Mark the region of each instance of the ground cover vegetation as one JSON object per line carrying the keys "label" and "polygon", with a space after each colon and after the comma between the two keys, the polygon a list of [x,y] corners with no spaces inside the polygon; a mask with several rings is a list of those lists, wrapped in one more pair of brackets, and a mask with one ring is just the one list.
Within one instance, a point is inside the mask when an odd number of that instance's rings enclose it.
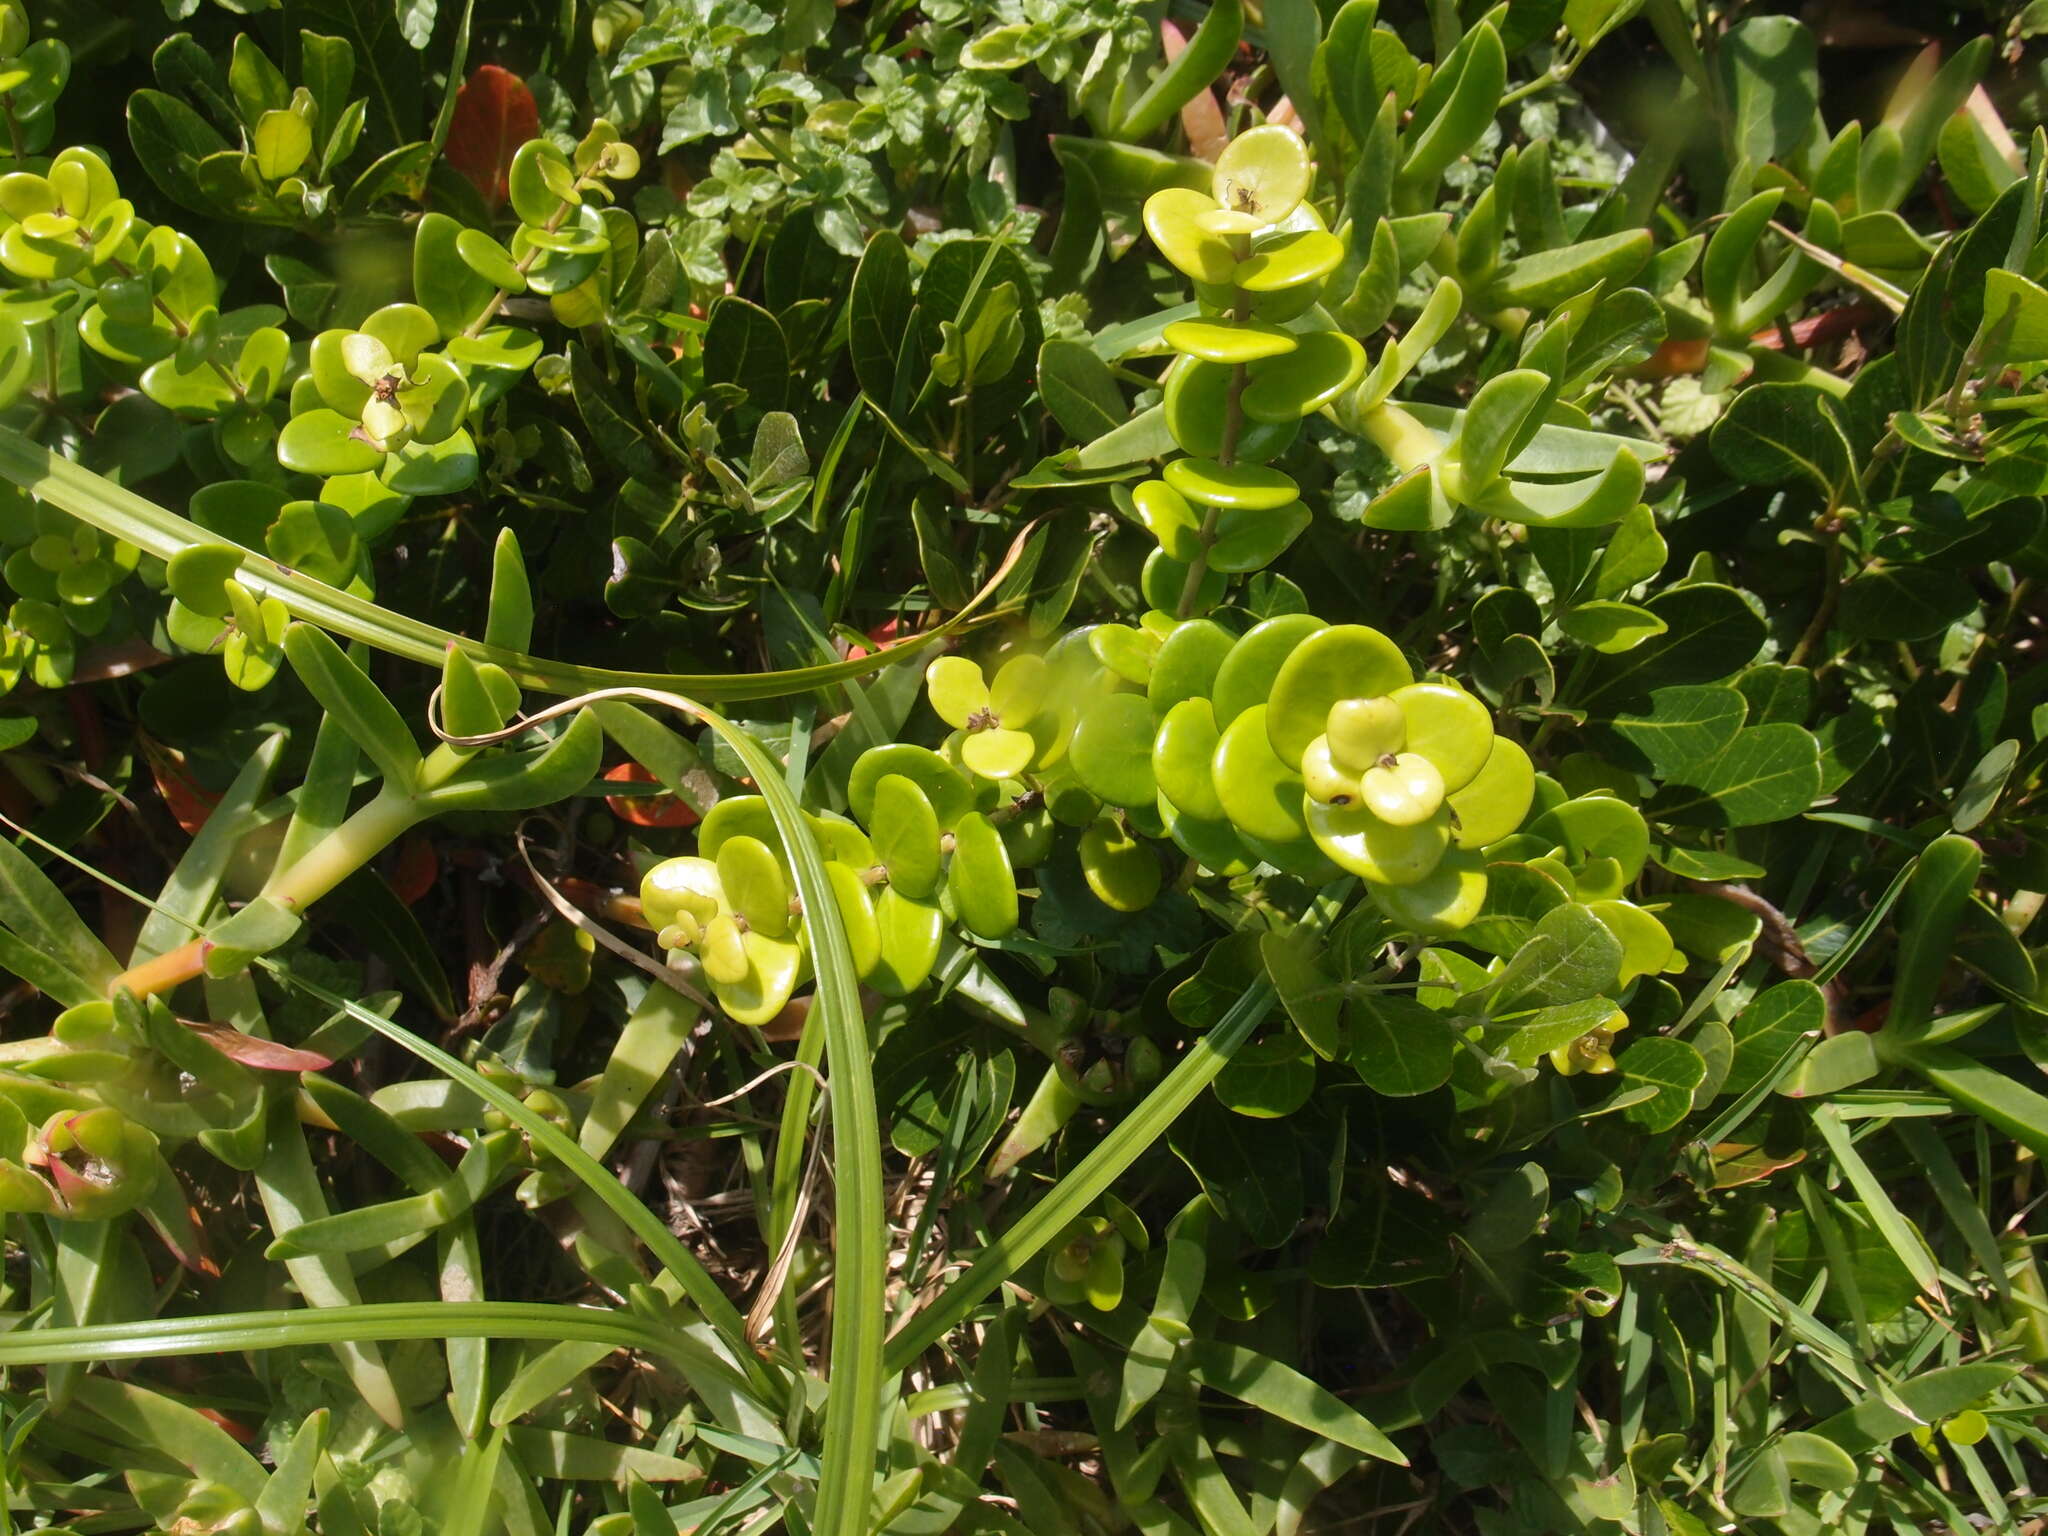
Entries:
{"label": "ground cover vegetation", "polygon": [[2048,1292],[2035,1251],[2048,1127],[2048,604],[2048,7],[1481,0],[791,0],[0,0],[0,1197],[0,1517],[8,1527],[266,1536],[1071,1533],[2036,1532],[2048,1514]]}

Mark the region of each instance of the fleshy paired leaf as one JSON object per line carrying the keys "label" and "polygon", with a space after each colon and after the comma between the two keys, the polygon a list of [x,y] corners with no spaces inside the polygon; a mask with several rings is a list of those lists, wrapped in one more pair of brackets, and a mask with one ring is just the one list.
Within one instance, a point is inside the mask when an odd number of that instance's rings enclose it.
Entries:
{"label": "fleshy paired leaf", "polygon": [[413,787],[422,760],[419,749],[402,717],[381,690],[320,630],[308,624],[296,624],[286,633],[283,645],[297,675],[330,716],[338,721],[396,791],[407,792]]}

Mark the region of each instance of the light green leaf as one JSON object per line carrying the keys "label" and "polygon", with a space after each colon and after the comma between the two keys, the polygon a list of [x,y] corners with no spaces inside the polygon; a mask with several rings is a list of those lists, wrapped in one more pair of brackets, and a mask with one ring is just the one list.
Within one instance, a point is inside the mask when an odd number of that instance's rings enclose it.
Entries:
{"label": "light green leaf", "polygon": [[1046,341],[1040,349],[1037,367],[1038,386],[1046,407],[1069,437],[1083,444],[1108,433],[1129,420],[1129,413],[1110,369],[1089,346],[1057,336]]}
{"label": "light green leaf", "polygon": [[1667,778],[1684,774],[1700,764],[1710,762],[1733,743],[1746,718],[1749,707],[1744,696],[1734,688],[1716,684],[1665,687],[1651,691],[1649,713],[1620,715],[1610,721],[1616,733],[1641,751],[1658,777]]}
{"label": "light green leaf", "polygon": [[0,838],[0,968],[26,981],[66,1007],[102,1000],[123,967],[79,917],[69,900],[11,838]]}
{"label": "light green leaf", "polygon": [[1853,1030],[1823,1040],[1802,1059],[1776,1091],[1782,1096],[1797,1099],[1824,1097],[1867,1081],[1878,1073],[1879,1063],[1869,1035]]}
{"label": "light green leaf", "polygon": [[1588,908],[1574,901],[1543,913],[1530,936],[1490,985],[1463,1001],[1483,1004],[1489,1016],[1497,1017],[1607,994],[1616,981],[1623,953],[1622,945]]}
{"label": "light green leaf", "polygon": [[1236,1345],[1198,1338],[1187,1345],[1190,1376],[1201,1386],[1225,1394],[1315,1435],[1396,1465],[1407,1466],[1407,1459],[1393,1442],[1362,1415],[1304,1375],[1281,1362]]}
{"label": "light green leaf", "polygon": [[1611,654],[1629,650],[1653,636],[1664,633],[1667,627],[1666,622],[1650,610],[1622,602],[1601,600],[1579,604],[1560,617],[1559,626],[1566,634],[1597,651]]}

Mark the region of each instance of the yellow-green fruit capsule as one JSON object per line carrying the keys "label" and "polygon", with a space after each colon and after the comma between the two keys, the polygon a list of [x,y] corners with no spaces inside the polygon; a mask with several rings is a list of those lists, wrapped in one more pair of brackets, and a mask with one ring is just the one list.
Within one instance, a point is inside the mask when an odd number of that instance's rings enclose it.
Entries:
{"label": "yellow-green fruit capsule", "polygon": [[1360,776],[1362,802],[1384,821],[1395,826],[1411,826],[1427,820],[1438,812],[1445,799],[1444,777],[1432,762],[1416,753],[1406,752],[1386,758]]}
{"label": "yellow-green fruit capsule", "polygon": [[1387,756],[1402,752],[1406,746],[1406,715],[1398,703],[1389,696],[1340,700],[1330,708],[1326,723],[1326,739],[1332,761],[1338,768],[1360,776]]}
{"label": "yellow-green fruit capsule", "polygon": [[687,912],[700,928],[718,914],[724,890],[714,861],[702,857],[684,856],[664,860],[648,871],[641,882],[640,895],[643,917],[657,932],[671,927]]}
{"label": "yellow-green fruit capsule", "polygon": [[1568,1044],[1550,1052],[1551,1063],[1563,1075],[1576,1075],[1582,1072],[1597,1075],[1610,1074],[1616,1070],[1617,1063],[1612,1051],[1615,1036],[1629,1027],[1628,1015],[1617,1007],[1601,1024]]}
{"label": "yellow-green fruit capsule", "polygon": [[1050,1261],[1052,1272],[1061,1280],[1077,1285],[1086,1276],[1093,1256],[1093,1247],[1086,1236],[1078,1236],[1075,1240],[1056,1249]]}
{"label": "yellow-green fruit capsule", "polygon": [[1493,739],[1492,719],[1484,704],[1457,685],[1425,681],[1394,690],[1391,696],[1406,717],[1406,750],[1426,756],[1442,773],[1447,790],[1461,790],[1476,777],[1488,759]]}
{"label": "yellow-green fruit capsule", "polygon": [[702,936],[703,926],[694,914],[686,909],[677,913],[675,921],[660,930],[657,937],[658,945],[665,950],[694,949]]}
{"label": "yellow-green fruit capsule", "polygon": [[1326,805],[1343,806],[1357,803],[1362,793],[1358,775],[1344,771],[1333,760],[1327,736],[1319,736],[1310,745],[1302,760],[1301,771],[1305,789],[1312,798]]}
{"label": "yellow-green fruit capsule", "polygon": [[743,934],[734,918],[729,915],[720,915],[712,919],[706,927],[702,944],[701,957],[706,976],[718,985],[737,985],[746,979],[750,966]]}

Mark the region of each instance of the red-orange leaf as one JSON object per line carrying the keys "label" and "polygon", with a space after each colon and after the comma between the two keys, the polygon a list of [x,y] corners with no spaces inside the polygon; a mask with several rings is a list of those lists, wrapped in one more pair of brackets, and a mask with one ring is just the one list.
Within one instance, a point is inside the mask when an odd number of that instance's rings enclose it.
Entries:
{"label": "red-orange leaf", "polygon": [[188,836],[196,836],[220,798],[219,794],[206,790],[195,781],[179,762],[166,755],[150,753],[149,764],[160,794],[168,810]]}
{"label": "red-orange leaf", "polygon": [[292,1072],[321,1071],[333,1065],[332,1059],[320,1053],[292,1047],[276,1041],[258,1038],[213,1021],[182,1019],[182,1025],[228,1058],[248,1067],[266,1070]]}
{"label": "red-orange leaf", "polygon": [[422,834],[409,834],[400,845],[396,865],[390,878],[391,888],[405,906],[410,907],[424,897],[439,878],[439,860],[434,846]]}
{"label": "red-orange leaf", "polygon": [[[660,828],[685,828],[695,825],[700,819],[697,812],[686,803],[671,795],[645,797],[608,796],[606,803],[612,815],[634,826]],[[628,760],[607,771],[603,777],[610,782],[641,783],[657,783],[656,775],[636,761]]]}
{"label": "red-orange leaf", "polygon": [[506,198],[508,169],[519,147],[540,133],[535,98],[521,77],[494,64],[478,66],[459,90],[443,152],[447,162],[476,186],[493,210]]}

